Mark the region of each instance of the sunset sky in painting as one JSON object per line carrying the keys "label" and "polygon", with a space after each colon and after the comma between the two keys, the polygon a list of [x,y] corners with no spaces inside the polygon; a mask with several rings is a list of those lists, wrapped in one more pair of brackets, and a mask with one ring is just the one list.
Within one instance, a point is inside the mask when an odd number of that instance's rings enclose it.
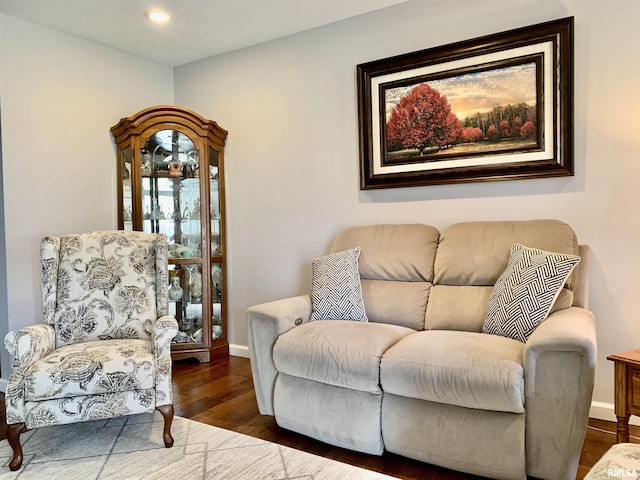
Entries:
{"label": "sunset sky in painting", "polygon": [[[536,68],[534,62],[526,64],[461,75],[449,78],[426,82],[433,88],[447,97],[453,111],[460,120],[464,120],[468,116],[489,111],[498,106],[523,102],[534,106],[536,102]],[[411,86],[389,89],[386,96],[387,100],[387,117],[400,98],[408,93],[415,84]]]}

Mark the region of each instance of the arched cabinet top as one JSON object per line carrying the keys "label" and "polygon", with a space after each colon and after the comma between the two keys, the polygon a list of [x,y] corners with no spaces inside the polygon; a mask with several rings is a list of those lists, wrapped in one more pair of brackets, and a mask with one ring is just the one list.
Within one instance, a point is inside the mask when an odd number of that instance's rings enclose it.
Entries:
{"label": "arched cabinet top", "polygon": [[123,118],[110,129],[117,144],[125,142],[128,137],[135,136],[146,130],[152,129],[156,126],[160,129],[171,128],[172,124],[190,129],[198,136],[206,136],[210,142],[220,147],[224,146],[228,132],[212,120],[208,120],[190,109],[174,105],[159,105],[144,109],[129,117]]}

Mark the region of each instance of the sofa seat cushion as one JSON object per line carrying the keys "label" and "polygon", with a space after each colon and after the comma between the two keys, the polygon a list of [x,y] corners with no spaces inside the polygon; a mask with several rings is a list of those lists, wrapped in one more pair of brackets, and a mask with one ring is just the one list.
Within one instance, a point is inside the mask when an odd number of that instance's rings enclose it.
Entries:
{"label": "sofa seat cushion", "polygon": [[379,376],[380,360],[384,352],[401,339],[415,332],[415,330],[395,325],[335,320],[322,320],[301,324],[280,336],[274,345],[273,358],[276,369],[285,374],[326,384],[374,393],[381,393]]}
{"label": "sofa seat cushion", "polygon": [[482,333],[429,330],[415,333],[403,339],[385,353],[381,362],[381,385],[385,393],[471,408],[516,413],[524,412],[524,396],[523,343],[512,339]]}
{"label": "sofa seat cushion", "polygon": [[155,368],[150,341],[136,339],[119,339],[117,340],[100,340],[64,346],[55,350],[32,365],[26,375],[26,401],[38,401],[56,398],[120,392],[149,390],[155,387]]}

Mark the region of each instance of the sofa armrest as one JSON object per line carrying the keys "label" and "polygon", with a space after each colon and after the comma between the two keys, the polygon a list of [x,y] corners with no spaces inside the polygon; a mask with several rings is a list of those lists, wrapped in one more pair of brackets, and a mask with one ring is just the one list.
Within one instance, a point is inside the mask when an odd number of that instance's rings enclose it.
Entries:
{"label": "sofa armrest", "polygon": [[570,352],[579,354],[584,360],[583,366],[594,375],[597,354],[596,333],[594,316],[590,311],[577,307],[572,307],[554,312],[543,322],[539,326],[529,338],[524,349],[524,366],[527,377],[526,390],[526,395],[535,397],[537,384],[536,379],[538,361],[543,355]]}
{"label": "sofa armrest", "polygon": [[259,411],[262,415],[273,415],[273,393],[277,371],[273,362],[273,347],[278,337],[298,324],[308,321],[311,315],[311,301],[309,295],[302,295],[257,305],[251,307],[247,310],[248,340],[252,373]]}
{"label": "sofa armrest", "polygon": [[526,437],[527,451],[527,473],[537,478],[575,478],[587,424],[593,390],[597,355],[595,319],[590,311],[577,307],[572,307],[552,313],[530,336],[524,348],[523,358],[525,374]]}

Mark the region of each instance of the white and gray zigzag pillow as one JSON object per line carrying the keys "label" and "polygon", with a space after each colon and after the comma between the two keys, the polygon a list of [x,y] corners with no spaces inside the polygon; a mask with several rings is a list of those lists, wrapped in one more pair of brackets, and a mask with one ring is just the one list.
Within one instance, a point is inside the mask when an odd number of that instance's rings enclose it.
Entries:
{"label": "white and gray zigzag pillow", "polygon": [[545,320],[571,272],[579,262],[580,256],[550,252],[529,248],[519,244],[514,244],[511,249],[511,256],[507,267],[495,284],[488,303],[488,311],[483,328],[483,332],[502,336],[525,342],[541,322]]}
{"label": "white and gray zigzag pillow", "polygon": [[368,320],[365,310],[362,295],[358,264],[361,247],[356,247],[347,250],[312,259],[312,280],[311,295],[312,309],[311,320],[351,320],[367,322]]}

